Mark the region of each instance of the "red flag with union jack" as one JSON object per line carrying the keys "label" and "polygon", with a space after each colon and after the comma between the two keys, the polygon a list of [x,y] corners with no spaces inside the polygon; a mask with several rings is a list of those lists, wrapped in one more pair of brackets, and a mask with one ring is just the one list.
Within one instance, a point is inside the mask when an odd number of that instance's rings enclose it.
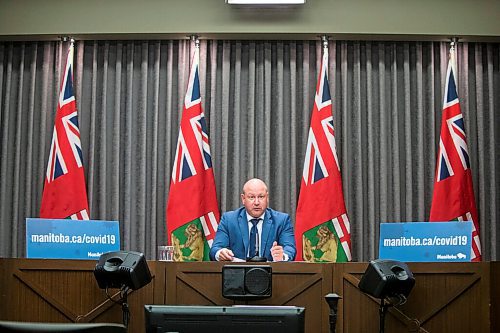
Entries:
{"label": "red flag with union jack", "polygon": [[298,204],[296,214],[295,234],[297,247],[297,253],[296,260],[301,260],[313,262],[343,262],[351,260],[351,250],[350,227],[344,201],[341,176],[336,149],[332,111],[332,103],[327,79],[328,59],[328,50],[325,46],[314,102],[308,138]]}
{"label": "red flag with union jack", "polygon": [[198,44],[195,48],[183,110],[171,179],[170,190],[167,206],[167,231],[169,243],[174,245],[174,261],[194,261],[209,260],[209,250],[216,232],[220,216],[216,194],[216,190],[210,150],[207,124],[201,105],[201,101],[199,77],[199,47]]}
{"label": "red flag with union jack", "polygon": [[475,202],[469,156],[466,139],[464,119],[460,108],[455,77],[456,70],[454,45],[450,50],[450,57],[447,70],[441,125],[441,129],[432,202],[430,216],[430,221],[473,221],[471,261],[481,261],[481,248],[479,234],[479,221]]}
{"label": "red flag with union jack", "polygon": [[71,43],[67,55],[66,63],[60,90],[47,168],[42,198],[40,214],[40,218],[70,218],[76,220],[89,220],[89,212],[83,165],[83,161],[76,103],[73,87],[73,43]]}

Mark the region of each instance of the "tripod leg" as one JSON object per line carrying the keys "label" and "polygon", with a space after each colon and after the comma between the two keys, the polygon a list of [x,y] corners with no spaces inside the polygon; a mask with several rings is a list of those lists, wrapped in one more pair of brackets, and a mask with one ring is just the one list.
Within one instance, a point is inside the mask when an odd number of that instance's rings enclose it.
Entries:
{"label": "tripod leg", "polygon": [[385,304],[384,299],[381,299],[381,301],[379,309],[379,333],[384,333],[385,327],[385,317],[388,307],[389,306]]}

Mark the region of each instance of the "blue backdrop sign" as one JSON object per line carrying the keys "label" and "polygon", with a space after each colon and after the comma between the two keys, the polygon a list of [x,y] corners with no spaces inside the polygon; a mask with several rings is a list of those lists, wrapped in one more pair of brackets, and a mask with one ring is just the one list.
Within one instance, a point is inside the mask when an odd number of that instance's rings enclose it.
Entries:
{"label": "blue backdrop sign", "polygon": [[26,240],[27,258],[71,259],[98,259],[104,252],[116,251],[120,251],[120,240],[119,225],[118,221],[79,221],[64,219],[48,219],[26,218]]}
{"label": "blue backdrop sign", "polygon": [[380,227],[380,236],[379,259],[392,259],[407,262],[470,262],[472,229],[472,222],[417,222],[395,223],[382,223]]}

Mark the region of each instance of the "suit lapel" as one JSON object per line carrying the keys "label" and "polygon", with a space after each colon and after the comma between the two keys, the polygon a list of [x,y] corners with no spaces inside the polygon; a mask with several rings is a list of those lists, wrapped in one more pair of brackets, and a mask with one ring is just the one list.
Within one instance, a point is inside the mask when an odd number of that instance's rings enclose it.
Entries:
{"label": "suit lapel", "polygon": [[244,258],[240,259],[245,259],[247,255],[248,251],[249,241],[249,236],[248,223],[245,209],[243,209],[240,213],[238,217],[238,223],[243,242],[244,248]]}

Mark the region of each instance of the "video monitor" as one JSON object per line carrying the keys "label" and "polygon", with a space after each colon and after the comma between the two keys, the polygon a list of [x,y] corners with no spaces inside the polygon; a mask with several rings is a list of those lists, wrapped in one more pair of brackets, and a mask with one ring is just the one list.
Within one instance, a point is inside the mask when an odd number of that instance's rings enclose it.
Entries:
{"label": "video monitor", "polygon": [[292,306],[189,306],[167,305],[145,305],[145,317],[146,333],[165,333],[169,332],[190,333],[232,332],[245,333],[303,333],[305,329],[305,308]]}

